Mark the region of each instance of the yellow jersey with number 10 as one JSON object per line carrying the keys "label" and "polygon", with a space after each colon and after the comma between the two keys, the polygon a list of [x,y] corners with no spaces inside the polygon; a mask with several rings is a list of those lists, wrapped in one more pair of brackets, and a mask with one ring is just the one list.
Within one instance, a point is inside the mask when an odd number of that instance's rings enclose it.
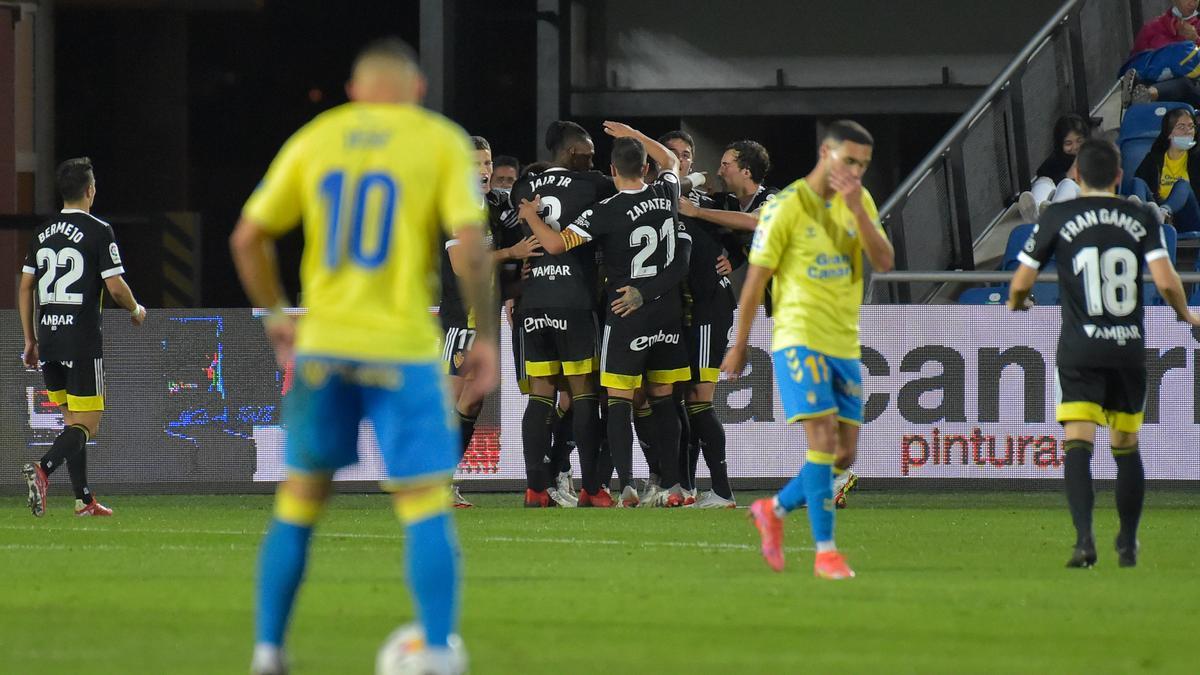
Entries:
{"label": "yellow jersey with number 10", "polygon": [[[778,194],[774,200],[765,204],[760,212],[749,259],[752,264],[773,269],[774,327],[771,350],[802,346],[835,358],[858,359],[861,353],[858,333],[859,313],[863,291],[863,250],[856,220],[840,194],[835,194],[828,203],[810,187],[804,179],[800,179]],[[871,219],[879,228],[876,205],[867,190],[862,189],[862,203]]]}
{"label": "yellow jersey with number 10", "polygon": [[307,312],[298,325],[297,353],[359,360],[407,362],[437,360],[440,332],[430,312],[442,231],[450,235],[466,226],[482,227],[486,215],[481,205],[471,143],[463,130],[442,116],[414,105],[348,103],[319,115],[288,139],[243,210],[243,215],[271,235],[281,235],[303,221],[305,241],[301,270],[302,296]]}

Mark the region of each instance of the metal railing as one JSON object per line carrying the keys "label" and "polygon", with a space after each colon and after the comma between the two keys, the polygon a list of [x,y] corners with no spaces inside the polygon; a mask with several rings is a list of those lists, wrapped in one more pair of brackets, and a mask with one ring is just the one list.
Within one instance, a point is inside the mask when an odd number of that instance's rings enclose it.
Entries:
{"label": "metal railing", "polygon": [[[899,284],[904,285],[918,283],[947,283],[980,284],[1006,283],[1011,280],[1014,272],[1010,271],[895,271],[872,275],[871,284]],[[1178,272],[1183,283],[1200,283],[1200,272]],[[1058,276],[1056,271],[1040,272],[1036,278],[1036,282],[1057,282]],[[1153,281],[1151,274],[1145,273],[1142,281],[1149,283]]]}
{"label": "metal railing", "polygon": [[[1062,5],[884,204],[880,217],[895,245],[897,267],[904,269],[975,269],[974,246],[1010,205],[1017,194],[1031,183],[1033,162],[1049,155],[1054,120],[1070,111],[1089,117],[1092,105],[1108,93],[1133,41],[1133,18],[1142,16],[1140,0],[1068,0]],[[935,287],[910,289],[907,285],[887,290],[890,301],[910,302],[913,296],[929,295]]]}

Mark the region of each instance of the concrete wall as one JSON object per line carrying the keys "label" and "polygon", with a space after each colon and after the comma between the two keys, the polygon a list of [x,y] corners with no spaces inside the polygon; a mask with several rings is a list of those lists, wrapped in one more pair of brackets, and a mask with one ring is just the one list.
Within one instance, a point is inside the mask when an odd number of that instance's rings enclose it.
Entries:
{"label": "concrete wall", "polygon": [[608,0],[600,17],[593,13],[592,22],[602,24],[604,55],[587,55],[596,65],[585,74],[576,70],[576,86],[646,89],[671,88],[733,88],[770,86],[776,84],[776,69],[783,69],[786,86],[864,86],[941,84],[943,66],[949,66],[951,83],[987,84],[1061,4],[1061,0],[1022,0],[1018,2],[986,2],[955,0],[921,0],[917,2],[862,0],[847,2],[764,0],[750,4],[705,2]]}

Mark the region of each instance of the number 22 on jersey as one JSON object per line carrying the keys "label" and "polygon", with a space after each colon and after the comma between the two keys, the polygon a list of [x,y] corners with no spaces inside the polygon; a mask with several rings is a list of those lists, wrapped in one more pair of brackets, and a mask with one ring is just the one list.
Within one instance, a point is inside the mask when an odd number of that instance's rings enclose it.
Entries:
{"label": "number 22 on jersey", "polygon": [[[326,200],[329,218],[326,230],[326,265],[333,270],[340,266],[348,251],[352,264],[368,269],[377,268],[387,260],[400,191],[395,181],[390,175],[380,172],[365,172],[348,191],[345,171],[334,171],[324,175],[319,184],[321,197]],[[368,242],[366,220],[371,200],[376,200],[375,218],[371,232],[372,241]],[[345,205],[349,207],[349,232],[344,233],[344,201],[351,194],[353,199]]]}

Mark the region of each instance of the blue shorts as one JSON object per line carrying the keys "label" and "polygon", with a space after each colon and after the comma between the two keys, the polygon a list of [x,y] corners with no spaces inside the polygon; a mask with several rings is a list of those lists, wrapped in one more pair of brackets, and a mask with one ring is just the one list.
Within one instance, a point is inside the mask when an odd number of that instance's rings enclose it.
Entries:
{"label": "blue shorts", "polygon": [[774,369],[786,417],[788,423],[834,414],[842,421],[861,425],[863,417],[861,368],[859,359],[844,359],[831,357],[802,346],[784,348],[773,353]]}
{"label": "blue shorts", "polygon": [[284,401],[284,422],[288,429],[286,459],[288,469],[303,473],[330,473],[358,462],[358,442],[360,421],[369,419],[373,424],[389,481],[403,482],[452,473],[458,463],[458,426],[450,417],[442,364],[438,362],[401,364],[395,363],[362,362],[302,355],[296,359],[294,385]]}

